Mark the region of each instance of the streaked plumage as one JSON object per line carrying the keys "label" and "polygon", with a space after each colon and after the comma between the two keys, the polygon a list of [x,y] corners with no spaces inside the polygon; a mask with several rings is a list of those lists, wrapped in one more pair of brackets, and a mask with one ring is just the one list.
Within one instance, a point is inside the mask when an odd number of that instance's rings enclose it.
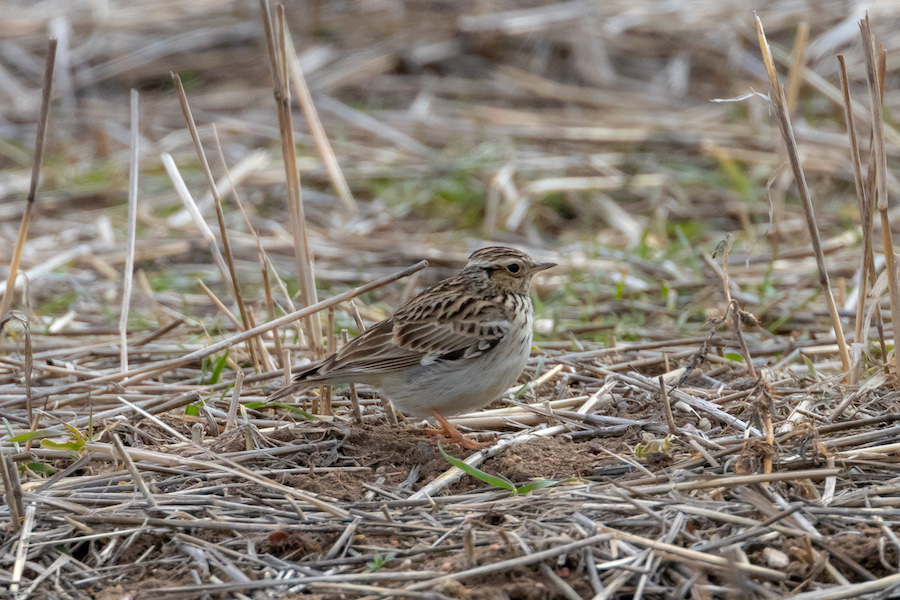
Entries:
{"label": "streaked plumage", "polygon": [[331,356],[311,365],[295,376],[292,384],[274,393],[270,399],[281,398],[312,385],[346,383],[364,383],[378,388],[404,413],[419,416],[435,416],[444,427],[450,426],[442,416],[475,410],[489,403],[518,380],[530,353],[533,331],[533,307],[528,294],[534,274],[555,265],[551,263],[537,263],[525,253],[507,247],[489,247],[474,252],[463,270],[418,294],[389,318],[373,326]]}

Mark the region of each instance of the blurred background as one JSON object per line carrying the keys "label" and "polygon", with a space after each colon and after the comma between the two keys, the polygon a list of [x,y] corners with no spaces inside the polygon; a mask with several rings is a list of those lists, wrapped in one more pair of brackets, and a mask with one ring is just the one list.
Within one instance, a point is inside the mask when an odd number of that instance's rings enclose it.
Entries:
{"label": "blurred background", "polygon": [[[896,162],[899,137],[890,120],[896,110],[900,4],[891,2],[671,0],[537,1],[307,0],[284,4],[298,61],[352,197],[337,192],[294,94],[294,125],[306,216],[320,289],[326,295],[428,257],[432,264],[413,285],[425,285],[459,267],[469,252],[487,243],[509,243],[561,261],[566,269],[542,280],[538,292],[546,335],[652,337],[657,329],[702,323],[722,280],[706,258],[729,232],[735,232],[732,275],[739,298],[776,331],[817,290],[808,237],[775,122],[762,95],[768,91],[754,26],[754,10],[764,24],[781,70],[834,281],[842,293],[858,264],[858,214],[835,55],[846,55],[861,141],[869,138],[868,96],[857,21],[868,13],[888,52],[886,96],[889,166]],[[5,0],[0,9],[0,270],[6,272],[27,195],[48,35],[59,38],[54,96],[37,207],[22,262],[30,277],[32,310],[52,323],[69,314],[65,327],[99,327],[117,316],[125,249],[129,143],[129,89],[140,91],[140,169],[135,322],[165,320],[171,314],[216,314],[195,280],[225,291],[209,251],[162,166],[161,153],[170,153],[209,224],[216,230],[212,200],[169,76],[176,71],[183,80],[215,177],[220,181],[241,282],[258,301],[260,276],[256,244],[237,206],[231,183],[288,290],[297,291],[276,111],[260,6],[252,1]],[[367,297],[395,306],[403,290],[396,285]]]}

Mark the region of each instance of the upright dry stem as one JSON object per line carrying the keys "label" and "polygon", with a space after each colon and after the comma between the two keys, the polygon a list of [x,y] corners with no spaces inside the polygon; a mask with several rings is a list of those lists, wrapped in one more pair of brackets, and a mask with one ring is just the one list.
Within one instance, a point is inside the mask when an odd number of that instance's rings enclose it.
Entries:
{"label": "upright dry stem", "polygon": [[743,335],[742,326],[742,320],[743,312],[737,300],[732,299],[729,287],[728,268],[728,261],[732,236],[729,234],[724,242],[722,274],[724,290],[727,302],[725,314],[725,320],[730,315],[732,322],[732,328],[739,341],[749,376],[755,378],[757,375],[748,346]]}
{"label": "upright dry stem", "polygon": [[805,54],[808,42],[810,29],[808,21],[803,21],[798,24],[795,36],[788,78],[787,96],[787,105],[789,114],[793,114],[795,109],[801,85],[804,65]]}
{"label": "upright dry stem", "polygon": [[286,34],[286,39],[289,63],[293,84],[301,107],[308,123],[318,150],[324,161],[330,177],[345,208],[354,216],[358,211],[357,205],[323,127],[305,79],[290,36]]}
{"label": "upright dry stem", "polygon": [[837,58],[839,63],[840,76],[844,98],[844,110],[854,171],[854,179],[861,219],[861,225],[863,237],[863,250],[860,262],[857,308],[855,323],[855,342],[866,344],[866,333],[864,326],[866,297],[869,283],[868,278],[869,270],[874,268],[872,240],[873,212],[863,180],[860,154],[852,108],[852,103],[844,58],[840,54]]}
{"label": "upright dry stem", "polygon": [[136,238],[139,151],[139,118],[138,105],[139,95],[137,90],[131,89],[131,138],[130,171],[128,206],[128,234],[125,270],[123,280],[122,308],[119,322],[121,371],[126,372],[128,368],[127,326],[133,281],[134,258]]}
{"label": "upright dry stem", "polygon": [[[286,176],[287,194],[301,299],[305,306],[311,306],[317,303],[313,259],[308,239],[301,193],[299,173],[297,168],[288,74],[289,64],[286,45],[286,27],[284,19],[284,6],[278,5],[277,22],[274,27],[267,0],[260,0],[273,78],[273,86],[277,109],[282,145],[282,152]],[[316,355],[321,357],[324,353],[321,324],[318,316],[312,315],[303,321],[309,344]]]}
{"label": "upright dry stem", "polygon": [[[251,327],[246,306],[243,300],[237,276],[232,252],[217,186],[201,143],[196,126],[181,79],[177,74],[171,73],[189,131],[213,197],[228,272],[229,287],[241,315],[242,329],[246,330]],[[248,340],[247,348],[255,369],[259,371],[259,361],[254,340]]]}
{"label": "upright dry stem", "polygon": [[57,46],[57,38],[49,38],[48,53],[46,61],[41,104],[32,169],[30,186],[25,208],[19,230],[16,243],[10,263],[9,273],[5,292],[0,303],[0,317],[7,314],[11,308],[20,261],[35,202],[42,160],[46,130],[49,116],[51,93]]}
{"label": "upright dry stem", "polygon": [[874,181],[875,199],[880,214],[890,302],[894,345],[894,361],[895,373],[900,381],[900,362],[897,355],[900,350],[900,288],[898,284],[892,238],[888,212],[887,174],[883,115],[883,78],[878,75],[881,70],[877,61],[884,61],[884,56],[876,57],[875,43],[868,17],[859,22],[861,33],[866,67],[873,127],[872,133],[873,137],[871,165],[874,170]]}
{"label": "upright dry stem", "polygon": [[769,45],[766,39],[761,21],[757,15],[756,20],[758,38],[772,91],[772,99],[776,109],[781,130],[804,210],[816,261],[820,285],[823,290],[835,335],[844,372],[849,374],[851,363],[838,312],[830,284],[810,193],[800,159],[799,152],[787,109],[787,105],[783,89],[779,82]]}
{"label": "upright dry stem", "polygon": [[[275,305],[270,283],[269,278],[268,259],[263,249],[261,241],[257,234],[256,239],[258,251],[258,258],[261,268],[263,288],[265,293],[268,318],[271,320],[275,318]],[[273,334],[274,352],[279,362],[281,359],[281,341],[277,331]],[[285,366],[279,363],[279,368]]]}

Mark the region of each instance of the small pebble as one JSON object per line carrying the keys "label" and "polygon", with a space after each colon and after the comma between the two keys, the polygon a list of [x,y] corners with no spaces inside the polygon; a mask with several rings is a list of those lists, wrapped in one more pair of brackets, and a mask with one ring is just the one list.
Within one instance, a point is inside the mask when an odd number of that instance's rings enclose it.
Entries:
{"label": "small pebble", "polygon": [[784,569],[790,564],[790,560],[786,553],[771,547],[763,548],[762,554],[764,559],[769,567],[775,569]]}

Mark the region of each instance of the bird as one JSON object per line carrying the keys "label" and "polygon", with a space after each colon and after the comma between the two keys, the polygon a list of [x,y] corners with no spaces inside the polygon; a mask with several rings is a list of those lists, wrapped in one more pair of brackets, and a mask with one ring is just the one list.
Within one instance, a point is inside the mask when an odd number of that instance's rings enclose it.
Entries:
{"label": "bird", "polygon": [[493,401],[518,380],[530,355],[534,328],[534,309],[529,293],[535,275],[557,265],[551,262],[538,262],[522,251],[505,246],[491,246],[474,251],[462,270],[417,294],[388,318],[374,325],[347,343],[331,356],[307,365],[292,378],[292,382],[269,396],[270,401],[286,397],[311,386],[350,383],[371,385],[393,402],[394,406],[406,415],[435,419],[448,439],[467,449],[475,449],[483,445],[464,437],[445,417],[479,409]]}

